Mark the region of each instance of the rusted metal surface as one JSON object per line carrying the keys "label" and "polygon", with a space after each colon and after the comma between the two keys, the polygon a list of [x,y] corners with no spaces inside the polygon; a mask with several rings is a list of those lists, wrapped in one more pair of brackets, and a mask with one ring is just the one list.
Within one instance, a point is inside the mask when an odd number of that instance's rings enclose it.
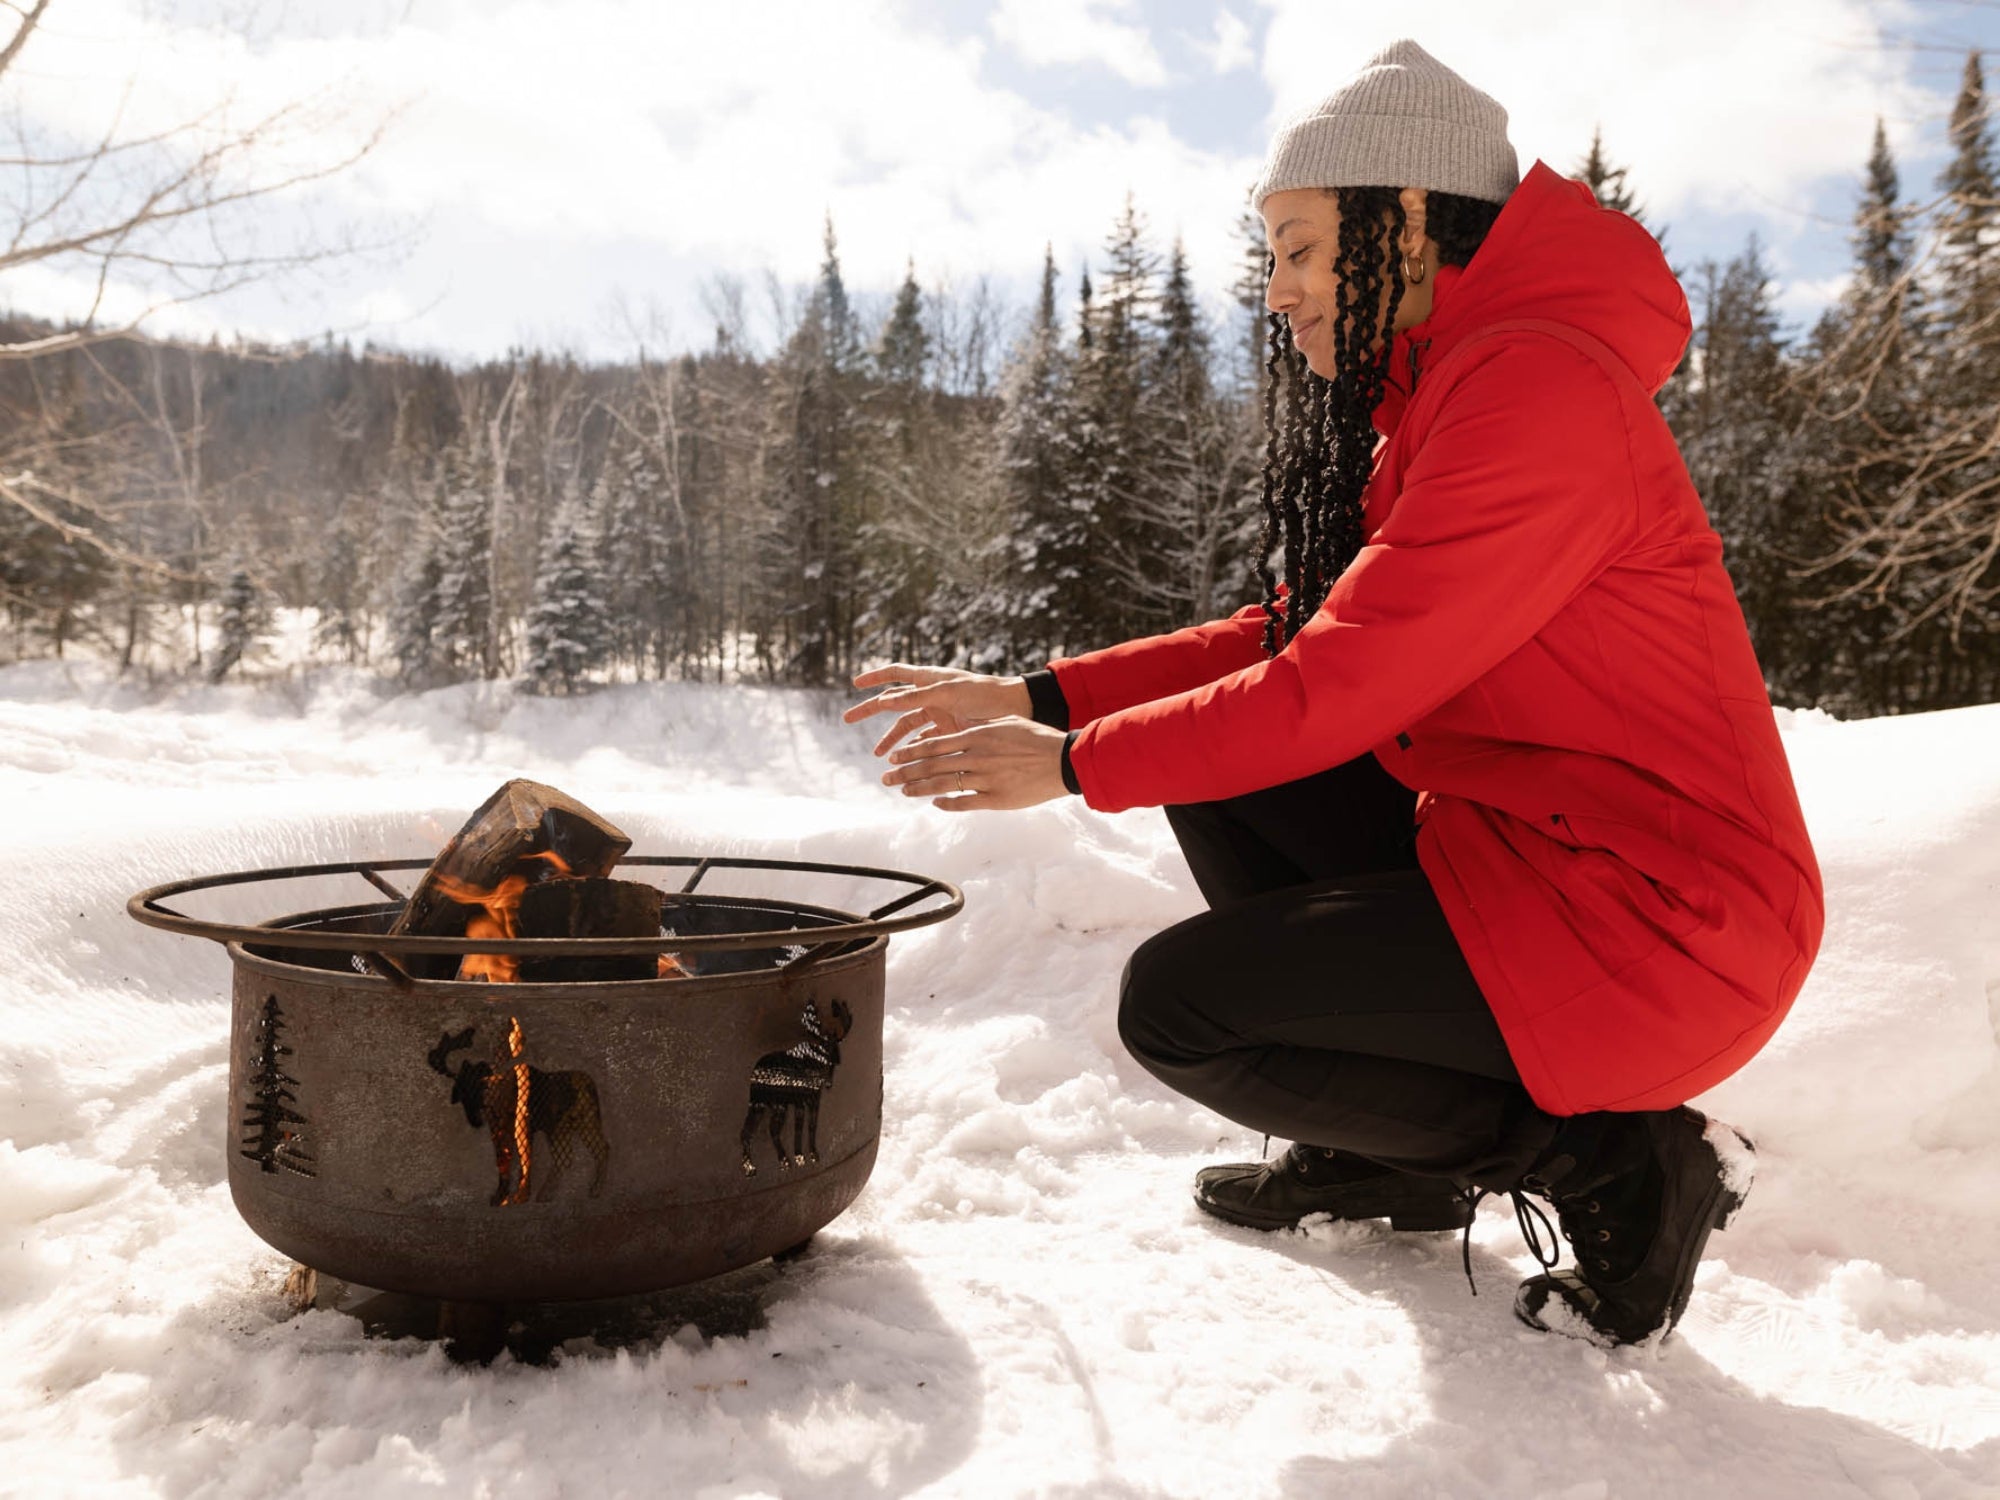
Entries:
{"label": "rusted metal surface", "polygon": [[[536,955],[559,943],[595,951],[676,951],[690,970],[682,977],[598,983],[392,982],[354,968],[353,955],[387,948],[394,903],[336,909],[285,918],[229,946],[235,970],[231,1048],[229,1182],[242,1217],[273,1247],[321,1273],[375,1288],[462,1301],[550,1301],[603,1298],[673,1287],[749,1264],[804,1240],[853,1201],[873,1168],[881,1122],[884,934],[848,912],[747,898],[664,895],[671,938],[613,949],[596,940],[520,940]],[[289,939],[324,939],[324,951],[299,951]],[[368,868],[413,868],[412,862],[375,861]]]}

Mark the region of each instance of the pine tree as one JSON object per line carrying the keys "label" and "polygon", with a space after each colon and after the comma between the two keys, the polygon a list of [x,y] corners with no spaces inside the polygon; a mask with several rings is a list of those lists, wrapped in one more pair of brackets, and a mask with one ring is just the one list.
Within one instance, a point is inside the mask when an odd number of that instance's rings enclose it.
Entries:
{"label": "pine tree", "polygon": [[270,616],[259,591],[245,571],[239,568],[232,572],[219,601],[218,638],[216,653],[209,675],[210,682],[218,683],[253,650],[269,628]]}
{"label": "pine tree", "polygon": [[909,264],[890,316],[883,328],[876,349],[875,362],[882,379],[896,385],[915,387],[923,384],[929,362],[929,335],[922,318],[922,292],[916,279],[913,259]]}
{"label": "pine tree", "polygon": [[825,216],[823,235],[823,257],[815,300],[824,360],[835,370],[844,373],[853,370],[859,360],[859,342],[855,319],[846,291],[839,261],[834,225],[830,209]]}
{"label": "pine tree", "polygon": [[[1653,229],[1628,182],[1629,167],[1613,165],[1603,148],[1602,127],[1594,127],[1591,149],[1572,171],[1571,175],[1586,181],[1602,206],[1627,214],[1653,233],[1664,254],[1666,250],[1667,228]],[[1683,271],[1676,267],[1670,267],[1677,279],[1685,279]]]}
{"label": "pine tree", "polygon": [[1779,702],[1798,702],[1798,677],[1805,660],[1800,623],[1802,588],[1795,569],[1817,556],[1797,398],[1790,393],[1785,344],[1778,327],[1774,291],[1754,232],[1742,253],[1722,268],[1704,261],[1697,280],[1703,316],[1694,336],[1700,367],[1681,395],[1685,403],[1669,414],[1690,475],[1723,542],[1724,558],[1770,690]]}
{"label": "pine tree", "polygon": [[1135,592],[1167,628],[1210,620],[1234,604],[1247,574],[1258,528],[1251,488],[1256,473],[1252,461],[1262,445],[1250,437],[1238,408],[1231,409],[1214,390],[1212,340],[1196,300],[1184,245],[1174,241],[1158,303],[1155,342],[1144,360],[1142,394],[1138,414],[1146,451],[1145,477],[1126,502],[1137,525],[1127,528],[1140,552],[1129,570]]}
{"label": "pine tree", "polygon": [[[1230,290],[1238,313],[1240,335],[1239,352],[1231,370],[1238,393],[1253,398],[1261,392],[1268,349],[1268,321],[1270,314],[1265,300],[1271,272],[1271,255],[1266,242],[1262,217],[1246,209],[1238,218],[1237,231],[1243,250],[1238,275]],[[1256,416],[1259,409],[1252,402],[1251,413]]]}
{"label": "pine tree", "polygon": [[1992,440],[2000,404],[2000,185],[1991,118],[1980,53],[1970,52],[1948,127],[1953,153],[1938,181],[1944,195],[1936,226],[1936,260],[1927,285],[1931,346],[1938,351],[1925,375],[1926,429],[1916,442],[1917,486],[1890,515],[1894,534],[1884,538],[1886,558],[1894,567],[1898,588],[1921,621],[1934,621],[1941,632],[1925,702],[1934,708],[1981,700],[2000,691],[2000,563],[1992,540],[2000,534],[2000,457]]}
{"label": "pine tree", "polygon": [[1085,329],[1074,366],[1079,461],[1072,474],[1071,496],[1086,529],[1085,577],[1075,621],[1084,641],[1101,644],[1167,629],[1172,617],[1147,586],[1165,565],[1159,531],[1143,513],[1145,492],[1157,463],[1156,434],[1143,410],[1142,389],[1158,338],[1158,255],[1147,245],[1143,221],[1130,194],[1106,241],[1102,290],[1086,286]]}
{"label": "pine tree", "polygon": [[315,1161],[308,1147],[305,1130],[311,1122],[296,1109],[298,1082],[284,1071],[281,1059],[292,1056],[292,1049],[282,1043],[284,1021],[276,995],[268,998],[252,1027],[253,1058],[244,1080],[248,1106],[241,1122],[240,1156],[259,1163],[263,1172],[276,1174],[280,1169],[308,1178],[316,1176]]}
{"label": "pine tree", "polygon": [[1801,698],[1841,712],[1867,714],[1897,711],[1923,676],[1914,659],[1927,648],[1909,635],[1910,621],[1902,591],[1878,588],[1879,544],[1873,534],[1913,481],[1915,452],[1925,421],[1921,352],[1927,343],[1923,303],[1915,280],[1908,210],[1899,202],[1900,183],[1883,124],[1878,119],[1851,235],[1855,271],[1842,295],[1814,327],[1803,384],[1809,398],[1804,445],[1813,489],[1821,498],[1813,537],[1819,554],[1804,587],[1811,596],[1810,643],[1801,663]]}
{"label": "pine tree", "polygon": [[[1071,386],[1073,366],[1062,337],[1057,308],[1057,275],[1051,247],[1047,246],[1034,318],[1004,373],[996,442],[1002,501],[1009,521],[996,541],[992,613],[999,621],[1013,661],[1034,666],[1079,644],[1069,625],[1086,607],[1090,535],[1071,493],[1079,456]],[[1088,315],[1088,273],[1083,292],[1086,322]]]}
{"label": "pine tree", "polygon": [[442,667],[438,643],[439,596],[442,568],[434,538],[421,534],[406,554],[394,586],[389,619],[390,651],[396,663],[398,680],[407,688],[424,691],[441,681]]}
{"label": "pine tree", "polygon": [[1866,166],[1864,192],[1857,211],[1855,232],[1852,238],[1860,281],[1870,291],[1882,294],[1901,282],[1911,267],[1912,249],[1907,210],[1900,203],[1900,182],[1882,118],[1878,115],[1870,156]]}
{"label": "pine tree", "polygon": [[829,216],[821,274],[800,323],[770,371],[763,480],[763,522],[758,573],[760,589],[778,607],[761,648],[780,676],[806,684],[822,684],[847,673],[855,652],[856,591],[853,587],[861,501],[854,429],[856,341]]}
{"label": "pine tree", "polygon": [[1968,54],[1961,86],[1950,117],[1948,136],[1954,152],[1938,182],[1946,197],[1940,249],[1947,274],[1984,283],[1991,274],[1992,263],[2000,257],[2000,174],[1996,173],[1994,145],[1980,53],[1976,49]]}
{"label": "pine tree", "polygon": [[366,653],[367,622],[364,569],[353,518],[344,512],[324,536],[314,570],[319,608],[313,634],[315,646],[337,652],[350,664],[358,663]]}
{"label": "pine tree", "polygon": [[493,608],[491,588],[491,501],[462,447],[446,453],[438,512],[441,531],[436,544],[436,612],[431,633],[434,662],[447,680],[462,680],[482,673]]}
{"label": "pine tree", "polygon": [[1626,214],[1644,223],[1643,211],[1627,182],[1629,168],[1613,165],[1603,149],[1602,126],[1594,126],[1590,150],[1570,175],[1581,179],[1589,185],[1601,206]]}
{"label": "pine tree", "polygon": [[612,650],[611,619],[601,582],[597,534],[583,507],[571,499],[560,506],[545,540],[526,627],[528,681],[539,693],[574,693],[587,674],[603,664]]}

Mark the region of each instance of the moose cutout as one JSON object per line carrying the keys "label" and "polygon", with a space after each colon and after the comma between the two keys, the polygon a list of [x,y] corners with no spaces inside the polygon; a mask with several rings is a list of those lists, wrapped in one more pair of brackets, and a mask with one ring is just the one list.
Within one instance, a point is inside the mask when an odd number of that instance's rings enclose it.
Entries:
{"label": "moose cutout", "polygon": [[[453,1082],[451,1102],[462,1107],[469,1125],[487,1128],[493,1149],[498,1182],[490,1204],[500,1207],[527,1201],[531,1188],[536,1201],[547,1201],[579,1146],[591,1155],[594,1168],[587,1192],[592,1198],[602,1193],[611,1149],[603,1131],[597,1086],[589,1074],[578,1070],[548,1071],[521,1063],[463,1059],[453,1073],[451,1055],[471,1045],[475,1027],[445,1033],[426,1058],[432,1069]],[[538,1134],[548,1143],[548,1151],[537,1156],[531,1143]],[[509,1041],[517,1058],[520,1039],[517,1022]],[[526,1082],[526,1115],[520,1108],[520,1090]]]}
{"label": "moose cutout", "polygon": [[[840,1061],[840,1044],[852,1030],[853,1015],[845,1001],[834,1000],[829,1008],[831,1024],[822,1022],[814,1002],[807,1000],[799,1021],[806,1036],[792,1047],[758,1057],[750,1072],[749,1102],[740,1137],[743,1175],[752,1176],[758,1172],[753,1159],[753,1136],[759,1124],[766,1123],[779,1167],[786,1169],[818,1162],[817,1127],[821,1100]],[[792,1127],[792,1149],[786,1153],[783,1129],[789,1117]]]}

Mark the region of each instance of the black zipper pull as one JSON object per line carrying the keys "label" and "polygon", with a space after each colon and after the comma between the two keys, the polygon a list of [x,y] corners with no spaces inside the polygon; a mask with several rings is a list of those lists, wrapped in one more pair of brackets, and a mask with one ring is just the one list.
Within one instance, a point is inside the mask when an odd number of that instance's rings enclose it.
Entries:
{"label": "black zipper pull", "polygon": [[1428,350],[1431,340],[1427,338],[1420,341],[1411,341],[1410,348],[1411,389],[1413,394],[1420,376],[1420,361],[1422,352]]}

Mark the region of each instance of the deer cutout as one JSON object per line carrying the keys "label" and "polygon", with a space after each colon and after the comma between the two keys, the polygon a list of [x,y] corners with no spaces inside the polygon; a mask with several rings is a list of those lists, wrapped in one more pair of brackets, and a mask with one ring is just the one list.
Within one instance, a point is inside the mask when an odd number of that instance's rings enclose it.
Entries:
{"label": "deer cutout", "polygon": [[[741,1131],[742,1170],[745,1177],[757,1174],[753,1156],[753,1136],[759,1124],[766,1121],[778,1165],[786,1169],[818,1162],[817,1127],[821,1099],[840,1061],[840,1043],[851,1031],[854,1016],[846,1002],[835,1000],[829,1008],[831,1024],[822,1023],[814,1003],[807,1000],[799,1021],[806,1036],[790,1048],[761,1056],[751,1068],[748,1107]],[[789,1117],[792,1127],[792,1149],[787,1153],[784,1142],[784,1127]]]}
{"label": "deer cutout", "polygon": [[452,1072],[451,1055],[471,1044],[475,1028],[444,1034],[426,1057],[430,1068],[453,1082],[451,1103],[461,1106],[470,1125],[487,1128],[495,1157],[497,1184],[490,1203],[498,1207],[526,1201],[531,1185],[536,1201],[547,1201],[579,1144],[592,1155],[593,1169],[587,1195],[598,1197],[607,1175],[610,1147],[603,1131],[597,1086],[589,1074],[579,1070],[549,1071],[527,1066],[528,1100],[525,1140],[530,1144],[538,1134],[548,1143],[548,1152],[532,1154],[536,1167],[531,1176],[528,1161],[522,1160],[516,1137],[519,1078],[514,1065],[466,1059]]}

